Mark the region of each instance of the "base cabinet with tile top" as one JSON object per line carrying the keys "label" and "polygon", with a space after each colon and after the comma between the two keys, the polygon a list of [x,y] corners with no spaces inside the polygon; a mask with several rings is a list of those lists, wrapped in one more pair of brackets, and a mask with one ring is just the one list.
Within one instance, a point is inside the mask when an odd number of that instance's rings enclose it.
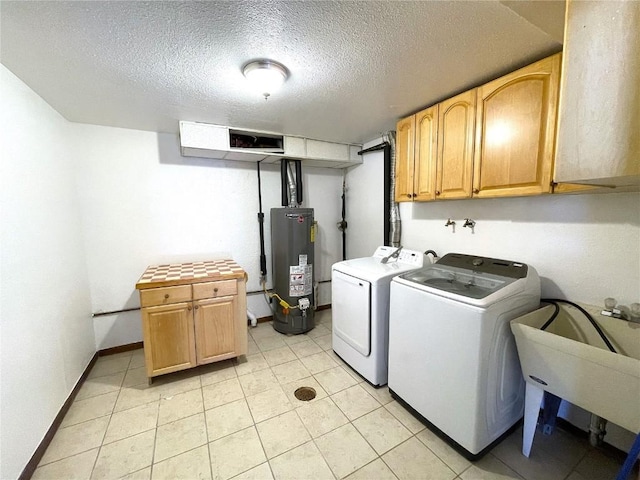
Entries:
{"label": "base cabinet with tile top", "polygon": [[150,383],[153,377],[243,355],[247,353],[246,302],[246,276],[241,267],[231,260],[212,261],[152,266],[148,267],[136,285],[140,293],[141,313],[146,371]]}

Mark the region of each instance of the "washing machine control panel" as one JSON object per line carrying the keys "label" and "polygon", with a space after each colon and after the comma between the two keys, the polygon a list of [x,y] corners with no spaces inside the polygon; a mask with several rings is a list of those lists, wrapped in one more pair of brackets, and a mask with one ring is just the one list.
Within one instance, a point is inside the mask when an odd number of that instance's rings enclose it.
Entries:
{"label": "washing machine control panel", "polygon": [[384,258],[388,258],[387,262],[390,263],[395,262],[412,265],[420,268],[423,264],[423,253],[419,251],[408,250],[401,247],[398,252],[398,247],[385,246],[381,246],[376,249],[372,257],[383,259]]}
{"label": "washing machine control panel", "polygon": [[487,273],[515,279],[527,277],[528,266],[525,264],[508,260],[502,260],[493,258],[454,253],[449,253],[439,259],[438,265],[443,266],[448,266],[470,270],[476,273]]}

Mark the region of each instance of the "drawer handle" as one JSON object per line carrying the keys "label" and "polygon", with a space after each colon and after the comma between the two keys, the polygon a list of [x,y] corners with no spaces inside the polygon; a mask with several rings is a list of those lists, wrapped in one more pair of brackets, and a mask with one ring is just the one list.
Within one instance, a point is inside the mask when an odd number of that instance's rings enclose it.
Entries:
{"label": "drawer handle", "polygon": [[216,286],[213,290],[214,293],[217,293],[218,292],[218,288]]}
{"label": "drawer handle", "polygon": [[164,298],[167,299],[171,296],[169,295],[168,293],[164,295]]}

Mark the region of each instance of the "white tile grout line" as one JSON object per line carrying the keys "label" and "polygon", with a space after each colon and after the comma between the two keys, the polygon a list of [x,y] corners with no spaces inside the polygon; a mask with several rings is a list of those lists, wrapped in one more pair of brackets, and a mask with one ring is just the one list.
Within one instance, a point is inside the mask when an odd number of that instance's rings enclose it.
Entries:
{"label": "white tile grout line", "polygon": [[[128,367],[131,361],[131,355],[124,374],[122,378],[116,399],[109,415],[109,422],[108,420],[99,448],[98,446],[98,451],[92,467],[90,477],[92,476],[96,466],[101,453],[109,426],[111,423],[112,416],[119,397],[122,390],[122,385],[126,376],[126,371],[128,371]],[[87,398],[92,398],[91,396]]]}
{"label": "white tile grout line", "polygon": [[[151,461],[149,477],[151,479],[153,475],[153,470],[155,462],[156,446],[157,442],[158,430],[158,425],[160,405],[161,400],[158,400],[158,409],[156,415],[156,425],[154,431],[154,437],[152,450],[151,457]],[[130,472],[125,475],[128,475],[134,472]]]}
{"label": "white tile grout line", "polygon": [[[210,474],[210,478],[213,479],[213,473],[211,455],[211,450],[209,446],[210,442],[209,440],[208,425],[206,411],[205,406],[204,393],[202,383],[201,381],[200,391],[201,395],[203,412],[202,412],[204,416],[205,430],[207,445],[208,461]],[[235,368],[232,364],[232,368],[236,369]]]}
{"label": "white tile grout line", "polygon": [[[100,453],[104,444],[104,439],[108,430],[112,417],[115,412],[115,408],[122,392],[124,387],[122,386],[126,377],[127,372],[132,369],[130,368],[131,362],[134,352],[129,356],[129,361],[128,366],[126,370],[124,370],[125,374],[120,382],[120,386],[118,388],[118,395],[111,409],[111,413],[109,413],[109,421],[103,435],[102,442],[100,446],[98,447],[98,451],[96,455],[96,459],[94,460],[94,464],[92,468],[92,474],[94,470],[100,455]],[[204,394],[203,390],[205,387],[209,387],[221,382],[219,382],[203,387],[200,380],[200,384],[199,388],[202,396],[203,407],[203,411],[198,413],[194,415],[197,415],[201,413],[204,415],[205,427],[206,436],[209,455],[210,472],[213,476],[210,447],[211,441],[209,441],[208,431],[208,427],[206,423],[206,414],[207,410],[204,409]],[[306,424],[302,420],[299,414],[298,409],[295,405],[291,403],[292,409],[277,415],[275,415],[261,421],[260,423],[262,423],[285,413],[292,411],[296,412],[297,417],[300,421],[311,438],[311,440],[320,453],[324,461],[329,465],[321,450],[318,448],[314,438],[311,435]],[[411,437],[415,437],[420,443],[433,452],[435,456],[441,460],[445,465],[455,473],[451,467],[425,444],[417,436],[419,432],[415,434],[411,432],[412,436],[395,446],[388,451],[390,451],[409,440]],[[150,466],[152,472],[155,458],[155,449],[157,437],[158,424],[157,424],[159,416],[159,407],[156,416],[156,425],[154,429],[154,442],[151,465]],[[253,424],[252,426],[255,430],[258,436],[261,446],[266,458],[266,451],[262,440],[257,429],[257,424],[253,415],[250,408],[249,410]],[[352,388],[354,385],[349,385],[348,387],[342,388],[335,392],[331,393],[332,394],[327,393],[327,397],[332,403],[334,405],[344,414],[344,413],[331,397],[336,394],[341,392],[348,388]],[[371,412],[367,412],[367,413],[351,420],[347,418],[348,423],[344,424],[329,431],[320,436],[326,435],[343,426],[351,423],[361,436],[362,435],[357,428],[353,425],[353,421],[354,421]],[[393,470],[386,463],[382,457],[382,455],[379,455],[368,442],[365,437],[363,437],[365,440],[371,447],[376,454],[378,456],[370,462],[356,470],[356,472],[361,469],[365,467],[377,459],[381,459],[390,469],[393,473]],[[271,459],[266,459],[273,476],[273,470],[271,466],[271,460],[277,458],[286,453],[290,451],[294,448],[298,448],[300,445],[292,448],[276,456]],[[570,476],[575,470],[580,463],[588,454],[588,449],[582,456],[580,460],[574,465],[569,473]],[[378,398],[374,396],[369,392],[365,389],[365,391],[375,399],[381,405],[372,411],[374,411],[384,407],[387,411],[389,410],[385,407],[389,404],[382,404]],[[307,378],[313,378],[318,384],[322,386],[315,376],[320,373],[324,372],[330,369],[329,368],[319,372],[314,373],[316,374],[310,374],[310,377],[304,377]],[[120,411],[122,412],[150,403],[157,400],[153,400],[150,402],[146,402],[142,404],[122,410]],[[69,456],[67,457],[63,457],[55,462],[66,459],[64,458],[69,458],[91,450],[91,449],[81,452]],[[511,470],[514,471],[512,467],[505,463],[500,459],[494,456],[499,462],[503,464]],[[96,397],[96,396],[108,394],[114,392],[106,392],[101,394],[92,396],[93,397],[87,397],[80,400],[85,400],[87,399]],[[293,352],[296,356],[298,360],[309,356],[314,354],[299,356],[294,352]],[[92,377],[95,378],[100,378],[100,377],[113,375],[121,372],[114,372],[98,377]],[[406,429],[407,427],[402,422],[402,421],[393,415],[393,413],[389,412],[393,417],[397,419]],[[241,388],[243,394],[243,398],[246,403],[247,396],[245,391]],[[273,367],[278,365],[270,366],[272,365],[268,365],[264,368],[269,368],[273,375]],[[287,384],[283,384],[277,380],[277,384],[281,389]],[[342,368],[349,373],[349,375],[353,377],[349,371],[341,364],[337,364]],[[173,458],[176,456],[181,455],[188,452],[181,452],[180,454],[174,455],[164,460],[168,460],[169,458]],[[79,422],[76,426],[96,419],[90,419],[83,422]],[[196,388],[192,389],[189,389],[184,392],[178,392],[181,393],[185,393],[189,391],[195,390]],[[361,381],[356,384],[357,386],[367,382]],[[184,420],[184,418],[188,418],[192,415],[188,416],[174,421]],[[223,438],[237,432],[232,433],[219,438]],[[472,461],[472,465],[466,468],[465,472],[473,465]],[[289,350],[293,351],[288,344],[287,346]],[[458,478],[463,472],[459,473],[461,474],[456,474]],[[140,471],[145,469],[149,467],[145,467],[139,470]],[[235,379],[239,377],[236,371],[236,375]],[[312,337],[307,340],[313,341]],[[328,350],[322,350],[323,352],[330,351]],[[264,359],[263,352],[260,352]],[[202,445],[193,448],[200,448]],[[250,373],[256,373],[254,372],[248,372],[246,375]],[[302,379],[294,380],[296,382]],[[238,474],[245,473],[243,472],[239,472]],[[235,369],[235,365],[231,366]],[[137,385],[133,385],[129,387],[133,387]],[[143,433],[144,432],[139,432],[136,434]],[[259,371],[264,370],[264,369],[260,369]],[[357,382],[357,379],[353,379]],[[100,416],[95,418],[101,418]],[[49,463],[55,463],[54,461]],[[134,471],[129,473],[135,473]],[[334,366],[330,368],[335,368]],[[202,375],[200,373],[199,377]],[[290,381],[286,383],[291,383]],[[62,428],[67,428],[66,426]],[[246,428],[251,428],[250,426]],[[194,450],[191,449],[187,451]],[[516,472],[517,476],[519,474]],[[224,403],[226,404],[230,402]],[[261,393],[263,392],[258,392]],[[218,440],[220,439],[215,439]],[[258,466],[261,464],[257,465]],[[333,470],[332,473],[333,475]]]}

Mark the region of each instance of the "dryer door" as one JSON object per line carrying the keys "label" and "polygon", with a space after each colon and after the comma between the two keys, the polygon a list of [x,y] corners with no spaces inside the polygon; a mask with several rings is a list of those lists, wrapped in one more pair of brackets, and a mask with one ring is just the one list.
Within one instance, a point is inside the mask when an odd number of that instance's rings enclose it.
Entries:
{"label": "dryer door", "polygon": [[364,356],[369,356],[371,349],[371,286],[370,282],[334,270],[332,277],[332,322],[335,333],[343,340]]}

